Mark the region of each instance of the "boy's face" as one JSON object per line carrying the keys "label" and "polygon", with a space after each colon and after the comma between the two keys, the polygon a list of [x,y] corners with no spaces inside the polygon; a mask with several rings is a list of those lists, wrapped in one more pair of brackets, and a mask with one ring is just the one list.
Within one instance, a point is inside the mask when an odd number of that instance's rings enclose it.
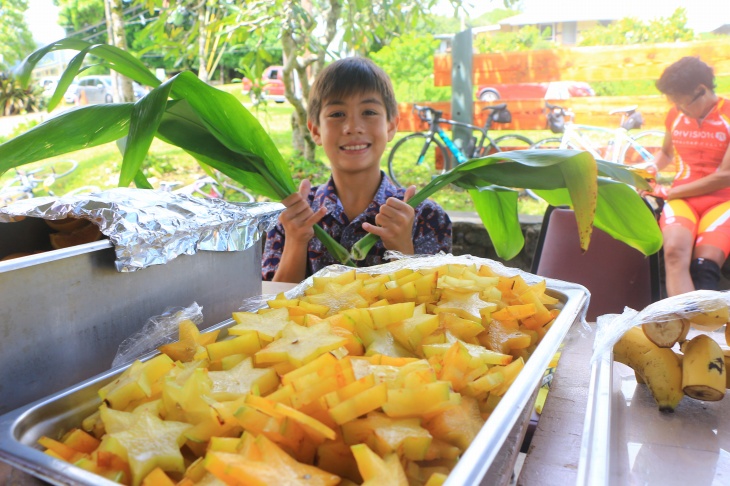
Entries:
{"label": "boy's face", "polygon": [[323,101],[318,126],[308,121],[308,127],[315,142],[322,146],[332,166],[332,170],[347,173],[355,173],[372,170],[379,170],[381,157],[388,142],[391,141],[396,131],[398,119],[387,121],[387,112],[381,96],[375,92],[352,95],[343,99],[328,99]]}

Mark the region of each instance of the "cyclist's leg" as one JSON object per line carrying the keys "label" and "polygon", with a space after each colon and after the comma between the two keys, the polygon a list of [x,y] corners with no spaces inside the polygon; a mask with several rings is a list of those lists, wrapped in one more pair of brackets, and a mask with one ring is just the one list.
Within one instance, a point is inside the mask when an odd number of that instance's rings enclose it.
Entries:
{"label": "cyclist's leg", "polygon": [[695,290],[690,273],[690,267],[699,218],[697,212],[684,200],[677,199],[665,202],[659,222],[662,229],[666,288],[668,296],[673,296]]}
{"label": "cyclist's leg", "polygon": [[[695,245],[695,250],[693,256],[693,263],[696,269],[692,276],[697,289],[719,290],[719,280],[721,273],[721,268],[730,253],[730,201],[724,201],[711,207],[701,215],[698,227],[698,234]],[[701,259],[702,264],[698,263]]]}

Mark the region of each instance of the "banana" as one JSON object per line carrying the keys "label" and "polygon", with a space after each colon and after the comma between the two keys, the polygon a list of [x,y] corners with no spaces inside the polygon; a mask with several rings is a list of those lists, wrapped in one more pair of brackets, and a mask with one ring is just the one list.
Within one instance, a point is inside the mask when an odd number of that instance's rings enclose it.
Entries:
{"label": "banana", "polygon": [[708,336],[701,334],[690,340],[685,349],[682,370],[682,386],[685,394],[696,399],[708,401],[718,401],[724,397],[726,386],[726,371],[724,354],[718,343]]}
{"label": "banana", "polygon": [[696,329],[708,332],[712,332],[717,330],[730,320],[730,311],[724,300],[717,298],[698,301],[695,308],[687,311],[685,315],[690,321],[692,326]]}
{"label": "banana", "polygon": [[730,351],[728,350],[723,350],[726,372],[726,388],[730,389],[730,375],[727,371],[728,366],[730,366]]}
{"label": "banana", "polygon": [[682,373],[679,358],[671,349],[659,347],[648,339],[642,330],[637,327],[633,327],[623,335],[619,341],[614,345],[614,360],[627,365],[640,375],[649,388],[661,412],[673,412],[683,397],[682,386]]}
{"label": "banana", "polygon": [[690,328],[690,323],[686,319],[678,318],[663,322],[650,322],[642,325],[642,329],[649,340],[661,348],[671,348],[677,341],[684,341]]}

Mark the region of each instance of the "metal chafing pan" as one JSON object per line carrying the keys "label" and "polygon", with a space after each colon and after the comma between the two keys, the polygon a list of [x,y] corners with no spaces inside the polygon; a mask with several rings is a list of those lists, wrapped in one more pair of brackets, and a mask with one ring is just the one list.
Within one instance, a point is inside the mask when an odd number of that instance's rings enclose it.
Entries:
{"label": "metal chafing pan", "polygon": [[[656,485],[680,484],[705,485],[730,483],[730,397],[717,402],[707,402],[684,397],[673,413],[661,413],[647,386],[637,383],[634,372],[630,367],[613,361],[613,353],[608,351],[593,363],[579,465],[577,486],[603,486],[633,484]],[[723,347],[725,340],[723,331],[707,333]],[[689,335],[690,339],[699,333],[693,330]]]}
{"label": "metal chafing pan", "polygon": [[183,255],[163,265],[154,265],[136,272],[120,273],[115,268],[115,249],[108,239],[49,252],[48,236],[50,229],[41,218],[27,218],[22,222],[0,224],[0,256],[27,249],[42,251],[36,254],[0,262],[0,415],[78,383],[110,368],[119,345],[143,326],[150,317],[161,315],[169,306],[186,307],[196,302],[203,307],[204,322],[202,328],[215,325],[228,318],[244,299],[261,294],[261,242],[243,251],[220,252],[200,251],[193,255]]}
{"label": "metal chafing pan", "polygon": [[[563,306],[562,312],[542,341],[448,478],[446,485],[485,484],[494,485],[508,481],[524,432],[516,438],[509,440],[520,420],[529,421],[531,409],[545,370],[572,325],[578,319],[587,299],[587,292],[576,289],[549,293],[560,300]],[[11,465],[52,483],[66,485],[88,485],[115,484],[43,453],[37,443],[39,436],[59,437],[66,430],[78,425],[101,404],[96,391],[125,370],[127,366],[100,374],[72,387],[0,417],[0,459]],[[230,319],[210,328],[225,329],[235,323]],[[498,457],[507,464],[495,461]],[[154,353],[142,358],[149,359]]]}

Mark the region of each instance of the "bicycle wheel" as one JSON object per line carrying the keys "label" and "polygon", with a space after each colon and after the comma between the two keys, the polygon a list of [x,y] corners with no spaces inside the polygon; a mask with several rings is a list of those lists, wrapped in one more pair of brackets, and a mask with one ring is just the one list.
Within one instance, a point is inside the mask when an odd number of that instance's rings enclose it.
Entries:
{"label": "bicycle wheel", "polygon": [[559,149],[562,142],[562,138],[550,137],[552,138],[547,138],[539,141],[535,143],[531,146],[531,149],[543,149],[541,150],[550,149]]}
{"label": "bicycle wheel", "polygon": [[450,153],[439,140],[433,139],[430,144],[426,146],[427,138],[425,133],[414,133],[403,138],[395,144],[388,158],[388,173],[393,182],[400,187],[407,187],[412,184],[416,185],[419,189],[425,186],[435,177],[451,169],[453,165]]}
{"label": "bicycle wheel", "polygon": [[254,202],[255,198],[252,194],[248,192],[243,188],[234,184],[226,182],[223,182],[224,192],[224,199],[235,202]]}
{"label": "bicycle wheel", "polygon": [[32,193],[25,188],[16,186],[12,186],[0,193],[0,207],[7,206],[17,201],[24,199],[28,199],[33,197]]}
{"label": "bicycle wheel", "polygon": [[42,181],[50,177],[57,179],[68,175],[78,168],[78,162],[70,159],[60,159],[53,162],[49,162],[42,165],[35,169],[31,169],[28,174],[38,181]]}
{"label": "bicycle wheel", "polygon": [[491,155],[498,152],[504,152],[518,150],[524,150],[529,149],[533,146],[533,142],[528,138],[524,136],[516,134],[511,134],[509,135],[504,135],[495,139],[487,146],[481,148],[479,156]]}

